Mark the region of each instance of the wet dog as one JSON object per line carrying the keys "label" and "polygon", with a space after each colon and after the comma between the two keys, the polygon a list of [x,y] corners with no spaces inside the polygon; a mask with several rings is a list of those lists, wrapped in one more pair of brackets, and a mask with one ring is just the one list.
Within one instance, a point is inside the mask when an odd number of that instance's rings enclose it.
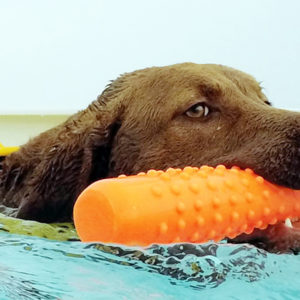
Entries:
{"label": "wet dog", "polygon": [[[64,123],[37,136],[1,162],[0,177],[0,198],[3,205],[18,208],[17,217],[47,222],[71,220],[74,202],[81,191],[94,180],[125,174],[129,175],[150,169],[166,169],[170,167],[179,167],[223,164],[228,167],[235,165],[245,168],[251,168],[257,173],[273,183],[300,190],[300,113],[273,108],[263,92],[261,87],[253,77],[240,71],[220,65],[201,65],[190,63],[185,63],[163,67],[154,67],[127,73],[112,81],[99,97],[85,109],[72,116]],[[272,234],[265,233],[266,240],[263,244],[270,245],[271,236],[279,236],[286,242],[287,233],[282,234],[281,224],[272,228]],[[278,238],[271,245],[279,245]],[[283,247],[291,247],[290,242]],[[274,228],[278,228],[275,235]]]}

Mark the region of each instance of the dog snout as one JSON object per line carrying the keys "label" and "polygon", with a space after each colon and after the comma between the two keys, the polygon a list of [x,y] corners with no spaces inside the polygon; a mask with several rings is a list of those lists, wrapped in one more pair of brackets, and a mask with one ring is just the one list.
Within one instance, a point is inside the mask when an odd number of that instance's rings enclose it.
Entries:
{"label": "dog snout", "polygon": [[281,141],[279,138],[279,143],[277,147],[277,158],[278,168],[280,168],[280,176],[278,183],[287,187],[295,189],[300,189],[300,113],[291,114],[289,122],[285,122],[289,125],[282,126],[280,130],[283,132],[283,138]]}

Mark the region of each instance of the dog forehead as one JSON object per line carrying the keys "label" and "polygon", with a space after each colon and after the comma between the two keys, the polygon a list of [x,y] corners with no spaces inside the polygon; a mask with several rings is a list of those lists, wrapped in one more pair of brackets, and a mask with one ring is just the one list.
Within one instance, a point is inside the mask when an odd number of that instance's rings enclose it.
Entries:
{"label": "dog forehead", "polygon": [[253,89],[257,91],[261,91],[260,85],[255,78],[247,73],[230,67],[218,64],[203,64],[186,63],[170,66],[170,72],[174,72],[174,80],[178,80],[182,82],[187,82],[194,85],[201,85],[218,88],[220,89],[225,88],[232,88],[236,87],[246,89],[244,88]]}
{"label": "dog forehead", "polygon": [[158,91],[164,94],[169,93],[171,94],[180,90],[190,90],[192,89],[201,91],[205,93],[208,89],[209,92],[217,92],[222,93],[223,91],[234,90],[239,90],[245,93],[251,92],[260,93],[261,91],[261,87],[254,77],[246,73],[223,65],[211,64],[204,64],[184,63],[163,67],[147,69],[143,75],[141,85],[145,87],[145,91],[150,89],[152,94]]}
{"label": "dog forehead", "polygon": [[223,65],[184,63],[163,67],[154,67],[138,71],[130,83],[130,104],[128,110],[128,115],[136,115],[137,112],[139,117],[145,121],[150,118],[151,120],[155,119],[168,118],[173,115],[175,111],[180,111],[197,102],[209,99],[230,104],[230,97],[241,92],[245,95],[251,98],[258,98],[262,95],[260,86],[253,77],[245,73]]}

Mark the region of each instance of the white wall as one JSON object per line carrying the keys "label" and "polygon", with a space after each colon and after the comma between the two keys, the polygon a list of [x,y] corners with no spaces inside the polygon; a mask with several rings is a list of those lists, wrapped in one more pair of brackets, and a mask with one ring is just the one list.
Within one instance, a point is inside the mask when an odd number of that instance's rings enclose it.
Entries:
{"label": "white wall", "polygon": [[68,117],[68,115],[32,115],[28,114],[24,115],[19,114],[15,115],[9,114],[11,115],[0,115],[0,143],[6,146],[18,146],[24,144],[31,138],[35,137],[40,133],[45,131],[65,121]]}
{"label": "white wall", "polygon": [[290,0],[162,0],[108,0],[104,1],[88,0],[0,0],[0,113],[42,112],[49,113],[65,112],[70,113],[83,108],[99,94],[107,83],[121,73],[153,65],[164,65],[186,61],[201,63],[216,63],[225,64],[249,72],[261,81],[270,100],[278,107],[300,110],[300,81],[299,77],[300,63],[299,57],[300,49],[300,0]]}

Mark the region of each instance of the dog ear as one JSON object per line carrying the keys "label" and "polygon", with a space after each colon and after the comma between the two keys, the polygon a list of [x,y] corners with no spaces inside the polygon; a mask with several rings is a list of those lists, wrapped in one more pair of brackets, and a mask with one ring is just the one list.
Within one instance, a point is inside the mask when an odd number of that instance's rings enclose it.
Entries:
{"label": "dog ear", "polygon": [[117,98],[106,101],[107,91],[106,89],[103,94],[86,109],[69,118],[65,123],[39,136],[21,149],[21,153],[33,151],[36,155],[37,147],[39,147],[39,157],[35,160],[39,163],[31,165],[32,171],[30,176],[26,176],[28,181],[21,184],[21,190],[17,194],[22,196],[18,210],[17,217],[21,218],[47,222],[71,220],[74,202],[82,190],[88,185],[94,181],[106,177],[109,171],[109,164],[111,149],[115,135],[116,135],[121,125],[121,116],[122,106]]}

